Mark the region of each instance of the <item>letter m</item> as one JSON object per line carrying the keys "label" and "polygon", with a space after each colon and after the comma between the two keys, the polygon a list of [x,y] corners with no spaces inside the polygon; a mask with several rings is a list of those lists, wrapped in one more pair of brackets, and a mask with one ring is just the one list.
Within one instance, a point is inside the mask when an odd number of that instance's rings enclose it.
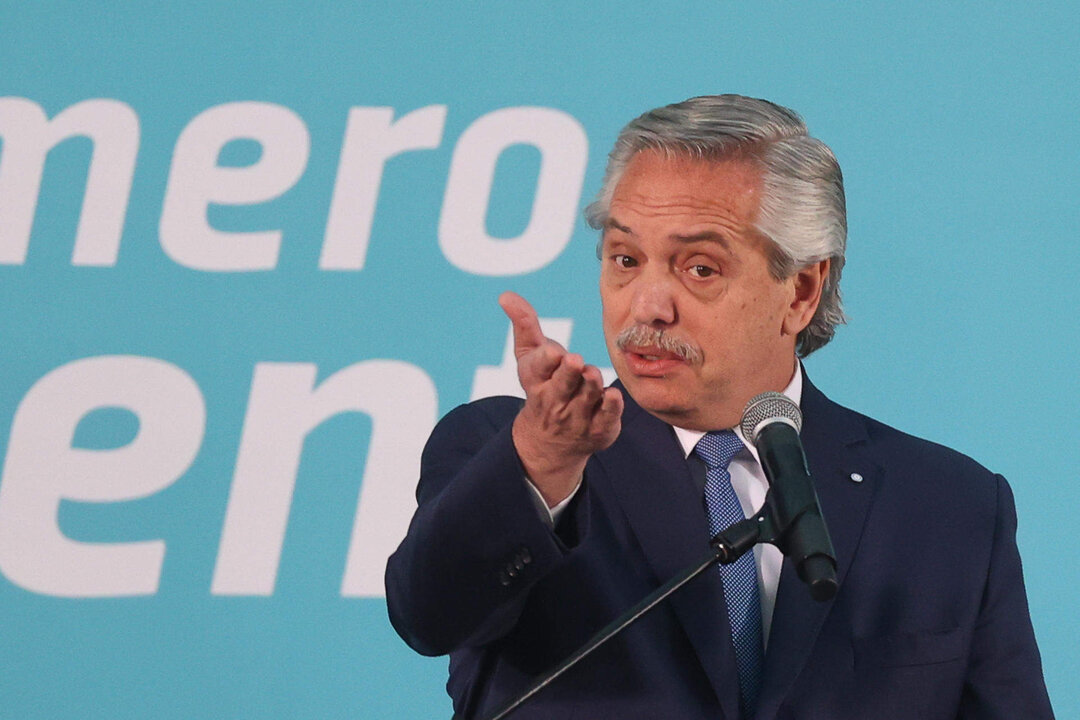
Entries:
{"label": "letter m", "polygon": [[116,263],[139,142],[139,125],[137,115],[127,104],[112,99],[90,99],[68,107],[49,121],[39,104],[20,97],[0,97],[0,264],[18,265],[25,262],[47,153],[63,140],[78,136],[90,138],[93,145],[84,198],[76,234],[72,259],[74,265],[112,266]]}

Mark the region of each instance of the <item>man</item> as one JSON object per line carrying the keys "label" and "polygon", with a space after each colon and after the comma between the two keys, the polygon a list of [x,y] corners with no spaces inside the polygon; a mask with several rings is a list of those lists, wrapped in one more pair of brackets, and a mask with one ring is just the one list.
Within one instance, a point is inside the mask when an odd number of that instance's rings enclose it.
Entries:
{"label": "man", "polygon": [[595,631],[699,557],[713,532],[760,508],[768,485],[754,451],[736,430],[746,401],[763,391],[781,391],[801,405],[806,455],[836,551],[840,589],[833,600],[816,603],[774,546],[760,546],[732,565],[706,573],[512,714],[514,718],[937,719],[1052,718],[1028,613],[1017,548],[1013,502],[1006,481],[955,452],[908,436],[830,402],[807,380],[797,359],[826,344],[842,317],[838,288],[847,235],[842,180],[835,158],[792,111],[761,100],[723,96],[698,98],[648,112],[624,128],[611,155],[602,190],[586,215],[602,233],[600,282],[605,338],[620,383],[604,390],[599,371],[544,337],[527,301],[509,292],[499,300],[513,324],[518,371],[527,399],[493,398],[457,408],[437,426],[423,454],[418,509],[406,538],[387,566],[387,595],[391,620],[406,642],[423,654],[450,654],[449,692],[460,717],[486,717],[587,640]]}

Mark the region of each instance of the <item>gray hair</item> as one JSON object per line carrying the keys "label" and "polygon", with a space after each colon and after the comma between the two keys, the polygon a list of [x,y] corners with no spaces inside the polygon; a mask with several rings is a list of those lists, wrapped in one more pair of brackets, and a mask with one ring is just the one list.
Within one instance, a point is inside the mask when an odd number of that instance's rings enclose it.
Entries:
{"label": "gray hair", "polygon": [[842,173],[833,152],[822,142],[809,136],[805,123],[796,112],[764,100],[732,95],[698,97],[647,112],[628,124],[620,133],[608,161],[603,183],[595,201],[586,208],[585,217],[592,228],[603,229],[614,191],[633,155],[643,150],[658,150],[670,156],[710,160],[742,157],[758,163],[763,171],[763,186],[756,229],[770,242],[770,271],[777,280],[788,277],[797,270],[827,258],[831,260],[830,272],[824,283],[820,303],[809,325],[798,334],[796,345],[798,356],[805,357],[832,339],[837,325],[845,322],[839,288],[846,244],[847,226]]}

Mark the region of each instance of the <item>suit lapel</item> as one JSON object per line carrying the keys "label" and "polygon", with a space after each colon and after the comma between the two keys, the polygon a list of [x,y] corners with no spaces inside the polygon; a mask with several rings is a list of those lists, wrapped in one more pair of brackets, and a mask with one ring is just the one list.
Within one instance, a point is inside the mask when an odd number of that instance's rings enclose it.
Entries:
{"label": "suit lapel", "polygon": [[[641,409],[624,390],[626,404],[621,435],[612,447],[596,456],[659,585],[698,561],[708,546],[708,533],[701,498],[693,483],[685,457],[672,428]],[[728,720],[739,718],[737,672],[724,603],[722,585],[718,571],[706,571],[703,575],[674,594],[668,601],[687,634],[710,681]]]}
{"label": "suit lapel", "polygon": [[[802,440],[824,518],[833,543],[838,565],[839,594],[844,592],[844,580],[858,547],[866,517],[882,474],[880,466],[863,456],[858,447],[867,440],[865,425],[857,415],[831,402],[806,379],[804,374],[804,386],[801,406],[804,417]],[[807,588],[799,579],[792,563],[785,559],[779,582],[763,675],[763,684],[755,717],[759,720],[771,719],[806,663],[833,601],[817,602],[812,599]],[[864,478],[858,483],[851,479],[852,472]]]}

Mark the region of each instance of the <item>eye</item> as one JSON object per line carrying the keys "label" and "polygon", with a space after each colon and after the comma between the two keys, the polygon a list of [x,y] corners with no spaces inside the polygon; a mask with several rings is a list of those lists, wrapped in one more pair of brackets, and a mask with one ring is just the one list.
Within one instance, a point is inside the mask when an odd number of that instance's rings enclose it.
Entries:
{"label": "eye", "polygon": [[688,268],[687,272],[697,278],[706,278],[718,274],[719,271],[715,268],[707,265],[697,264]]}
{"label": "eye", "polygon": [[634,267],[638,264],[636,259],[628,255],[622,254],[614,254],[611,259],[618,268],[625,269]]}

